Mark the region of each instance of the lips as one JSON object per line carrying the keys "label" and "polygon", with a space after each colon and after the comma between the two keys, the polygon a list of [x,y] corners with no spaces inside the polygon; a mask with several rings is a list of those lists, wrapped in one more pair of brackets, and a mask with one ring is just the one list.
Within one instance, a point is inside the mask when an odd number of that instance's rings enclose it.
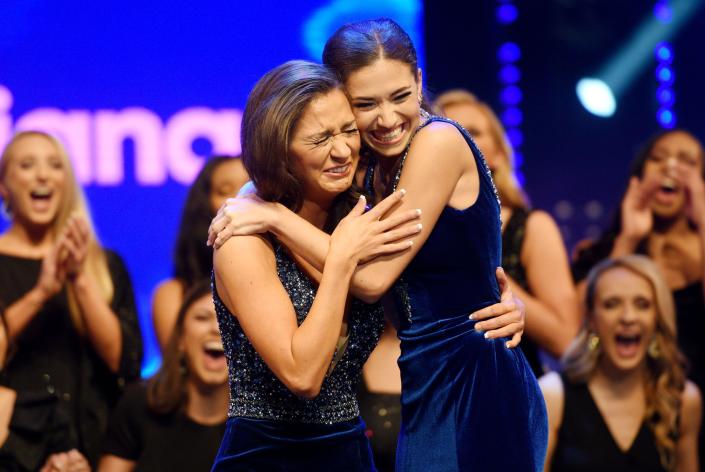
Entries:
{"label": "lips", "polygon": [[351,162],[346,164],[329,168],[323,171],[325,173],[331,175],[334,177],[343,177],[347,176],[350,172],[352,167]]}
{"label": "lips", "polygon": [[44,212],[50,209],[50,206],[53,194],[53,191],[47,188],[37,188],[30,192],[31,205],[32,209],[38,212]]}
{"label": "lips", "polygon": [[672,179],[668,178],[663,180],[660,187],[658,187],[654,197],[657,202],[663,205],[670,205],[676,202],[681,192],[681,187]]}

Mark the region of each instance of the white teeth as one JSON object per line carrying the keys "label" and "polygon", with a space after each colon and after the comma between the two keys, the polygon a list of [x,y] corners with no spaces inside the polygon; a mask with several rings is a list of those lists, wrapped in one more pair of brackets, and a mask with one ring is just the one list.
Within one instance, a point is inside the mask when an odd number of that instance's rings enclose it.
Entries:
{"label": "white teeth", "polygon": [[678,186],[676,182],[672,179],[668,178],[664,179],[662,183],[662,187],[665,188],[672,190],[676,190]]}
{"label": "white teeth", "polygon": [[327,170],[327,172],[334,173],[342,173],[346,172],[349,166],[347,163],[346,165],[340,166],[333,168]]}
{"label": "white teeth", "polygon": [[398,138],[401,134],[403,130],[403,126],[397,126],[394,130],[384,133],[380,133],[379,131],[375,131],[373,134],[378,141],[387,142],[393,141]]}
{"label": "white teeth", "polygon": [[207,343],[206,343],[204,347],[207,350],[224,352],[224,349],[222,343],[217,341],[211,341]]}
{"label": "white teeth", "polygon": [[49,197],[52,193],[50,189],[44,188],[41,188],[34,190],[30,194],[34,197]]}

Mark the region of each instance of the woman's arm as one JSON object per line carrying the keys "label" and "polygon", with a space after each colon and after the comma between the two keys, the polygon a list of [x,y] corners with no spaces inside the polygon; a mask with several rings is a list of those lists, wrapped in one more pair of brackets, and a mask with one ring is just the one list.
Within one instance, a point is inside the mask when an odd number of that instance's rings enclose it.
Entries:
{"label": "woman's arm", "polygon": [[702,399],[701,394],[697,386],[690,381],[687,381],[682,397],[680,416],[680,429],[676,455],[677,472],[697,472],[699,469],[698,446],[698,438],[700,433],[702,409]]}
{"label": "woman's arm", "polygon": [[562,423],[564,406],[564,393],[562,380],[557,372],[551,372],[539,378],[539,384],[545,400],[548,417],[548,444],[544,469],[545,472],[550,472],[552,459],[557,444],[558,432]]}
{"label": "woman's arm", "polygon": [[176,323],[178,312],[183,300],[184,286],[178,279],[169,279],[159,284],[154,293],[152,303],[152,320],[155,333],[161,349],[163,350],[166,346]]}
{"label": "woman's arm", "polygon": [[98,467],[97,472],[132,472],[136,466],[136,462],[116,456],[107,454],[101,457]]}
{"label": "woman's arm", "polygon": [[526,334],[538,344],[556,357],[560,357],[573,339],[579,328],[581,320],[578,301],[569,266],[568,258],[560,232],[554,221],[546,212],[534,211],[529,216],[526,223],[526,234],[520,257],[525,270],[531,294],[510,279],[514,291],[525,304],[527,313]]}

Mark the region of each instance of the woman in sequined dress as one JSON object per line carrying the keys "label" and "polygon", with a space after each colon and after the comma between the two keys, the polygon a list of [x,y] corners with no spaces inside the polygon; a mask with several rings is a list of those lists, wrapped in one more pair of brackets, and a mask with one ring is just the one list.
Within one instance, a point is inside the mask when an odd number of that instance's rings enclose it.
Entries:
{"label": "woman in sequined dress", "polygon": [[310,279],[308,266],[299,261],[273,235],[235,236],[214,253],[214,299],[228,364],[231,396],[226,430],[213,471],[374,471],[374,465],[355,396],[355,387],[363,364],[380,336],[383,316],[380,307],[348,298],[349,283],[357,264],[377,256],[408,250],[411,237],[419,232],[418,224],[408,223],[419,216],[415,209],[380,222],[385,213],[403,197],[400,191],[365,214],[365,199],[350,188],[359,156],[360,140],[352,112],[336,76],[323,66],[303,61],[292,61],[270,71],[256,84],[249,97],[243,117],[242,132],[244,163],[263,200],[282,204],[319,229],[336,228],[332,233],[319,286]]}
{"label": "woman in sequined dress", "polygon": [[[501,244],[500,208],[489,171],[473,141],[460,126],[448,120],[428,116],[421,107],[421,73],[417,67],[416,54],[408,35],[392,20],[373,20],[342,26],[325,45],[324,63],[334,69],[344,84],[371,163],[366,180],[378,198],[402,187],[410,193],[391,213],[389,218],[415,207],[421,208],[423,229],[408,252],[376,259],[357,268],[352,278],[351,292],[366,301],[376,300],[393,286],[397,296],[400,321],[402,392],[402,427],[397,454],[397,470],[402,472],[465,471],[542,471],[547,439],[547,420],[544,402],[533,373],[520,350],[507,349],[507,339],[490,339],[482,332],[507,320],[500,317],[480,323],[466,314],[498,302],[501,297],[494,270],[500,264]],[[280,207],[268,206],[274,217],[258,224],[271,231],[316,268],[322,269],[330,237]],[[252,223],[240,213],[226,231],[231,233]],[[511,333],[515,327],[510,323],[500,330],[500,336]]]}

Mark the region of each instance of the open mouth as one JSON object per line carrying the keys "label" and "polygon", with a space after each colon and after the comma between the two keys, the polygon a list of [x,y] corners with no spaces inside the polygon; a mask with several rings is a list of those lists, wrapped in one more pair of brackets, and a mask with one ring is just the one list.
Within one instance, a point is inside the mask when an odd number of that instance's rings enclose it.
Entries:
{"label": "open mouth", "polygon": [[672,179],[668,178],[663,180],[661,184],[658,188],[655,195],[656,199],[659,203],[666,204],[670,204],[674,202],[680,193],[681,189],[679,185]]}
{"label": "open mouth", "polygon": [[203,349],[205,360],[205,365],[208,370],[220,370],[227,365],[224,353],[224,349],[222,343],[218,341],[209,341],[204,345]]}
{"label": "open mouth", "polygon": [[31,191],[30,196],[32,204],[32,208],[38,211],[43,211],[48,210],[51,199],[53,195],[53,191],[47,188],[39,188]]}
{"label": "open mouth", "polygon": [[378,130],[371,131],[370,134],[373,140],[382,145],[386,145],[386,146],[398,144],[402,140],[405,131],[407,127],[407,124],[402,124],[392,129]]}
{"label": "open mouth", "polygon": [[642,339],[641,335],[637,334],[631,335],[620,335],[615,335],[615,341],[617,353],[620,357],[632,357],[638,353],[641,343]]}

